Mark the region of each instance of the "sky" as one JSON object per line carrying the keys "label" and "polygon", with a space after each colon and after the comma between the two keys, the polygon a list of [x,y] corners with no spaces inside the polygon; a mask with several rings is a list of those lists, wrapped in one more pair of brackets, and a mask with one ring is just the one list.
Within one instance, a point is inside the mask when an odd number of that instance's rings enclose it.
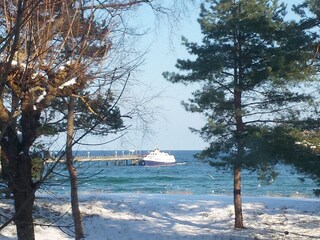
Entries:
{"label": "sky", "polygon": [[199,136],[189,130],[189,127],[201,128],[204,121],[201,115],[193,113],[187,112],[181,104],[182,101],[192,97],[191,93],[198,88],[197,86],[178,84],[174,84],[164,79],[162,73],[166,71],[178,71],[175,67],[177,59],[189,57],[185,47],[181,46],[181,35],[192,41],[200,41],[201,37],[199,24],[196,21],[199,10],[197,5],[197,9],[194,9],[189,19],[186,17],[174,27],[174,32],[171,31],[169,26],[162,26],[153,33],[146,37],[145,42],[151,42],[150,51],[146,57],[145,64],[141,73],[141,80],[155,93],[161,93],[152,103],[158,111],[152,126],[154,133],[141,140],[141,144],[147,149],[158,147],[161,149],[174,150],[199,150],[204,148],[205,144]]}
{"label": "sky", "polygon": [[[189,127],[200,128],[204,121],[201,115],[187,112],[182,105],[181,102],[191,97],[191,93],[198,88],[195,86],[185,86],[182,84],[173,84],[164,79],[162,73],[166,71],[176,71],[175,64],[178,58],[186,58],[189,56],[184,47],[181,46],[181,36],[184,36],[193,41],[201,41],[200,27],[196,20],[199,12],[199,6],[197,3],[196,9],[192,9],[189,16],[182,18],[180,23],[177,23],[172,32],[170,26],[166,26],[166,22],[164,18],[159,22],[152,16],[148,16],[148,24],[151,31],[142,37],[138,47],[142,52],[146,50],[148,51],[144,58],[144,63],[139,67],[139,71],[134,76],[139,83],[128,93],[137,97],[152,99],[145,105],[150,111],[154,111],[154,117],[149,123],[150,130],[146,133],[142,130],[134,127],[126,133],[124,137],[108,144],[93,146],[78,146],[82,150],[98,150],[102,149],[111,150],[151,150],[157,147],[163,150],[202,150],[206,145],[199,136],[189,130]],[[86,141],[95,142],[104,142],[113,139],[115,136],[103,137],[103,138],[95,136],[87,139]]]}
{"label": "sky", "polygon": [[[149,110],[155,112],[154,118],[149,121],[149,127],[151,131],[146,132],[141,129],[132,128],[121,138],[107,144],[94,146],[77,146],[82,150],[98,150],[102,149],[109,150],[151,150],[157,147],[163,150],[203,150],[207,145],[200,136],[190,131],[189,126],[198,129],[202,127],[205,121],[201,115],[194,113],[187,112],[181,104],[182,100],[186,101],[199,86],[193,85],[173,84],[165,80],[161,73],[168,71],[177,71],[175,64],[178,58],[186,59],[190,57],[184,46],[181,45],[181,36],[185,36],[189,40],[195,42],[200,42],[202,38],[199,25],[197,21],[200,11],[198,3],[189,11],[189,16],[182,17],[180,22],[176,24],[173,29],[164,21],[156,22],[150,11],[143,13],[142,20],[151,30],[149,33],[141,37],[139,45],[141,51],[149,50],[144,58],[144,64],[140,66],[139,71],[134,75],[139,82],[138,86],[130,90],[130,94],[143,98],[153,98],[145,105]],[[115,136],[109,136],[108,138],[94,137],[85,140],[92,143],[98,143],[112,140]],[[292,4],[300,3],[302,1],[287,1],[289,10]]]}

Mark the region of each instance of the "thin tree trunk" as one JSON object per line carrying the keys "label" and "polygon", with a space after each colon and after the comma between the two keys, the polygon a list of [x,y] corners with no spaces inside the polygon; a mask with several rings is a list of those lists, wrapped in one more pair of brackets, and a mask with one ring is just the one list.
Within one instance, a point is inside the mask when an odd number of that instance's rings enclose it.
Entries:
{"label": "thin tree trunk", "polygon": [[244,228],[243,221],[242,209],[241,190],[241,169],[239,166],[235,166],[234,169],[234,201],[235,219],[235,228]]}
{"label": "thin tree trunk", "polygon": [[242,94],[241,89],[237,87],[235,90],[234,96],[235,114],[237,133],[236,133],[237,155],[234,164],[234,198],[235,220],[235,228],[244,228],[243,221],[242,209],[241,190],[241,167],[243,159],[244,153],[244,147],[242,138],[242,134],[244,130],[244,126],[242,116],[242,108],[241,104]]}
{"label": "thin tree trunk", "polygon": [[77,171],[73,164],[72,143],[73,143],[74,121],[74,97],[71,96],[70,99],[68,109],[68,113],[67,134],[66,157],[66,161],[68,172],[69,172],[71,189],[71,198],[72,214],[74,222],[75,228],[75,238],[76,240],[83,239],[84,237],[83,229],[82,224],[81,213],[79,207],[78,194]]}

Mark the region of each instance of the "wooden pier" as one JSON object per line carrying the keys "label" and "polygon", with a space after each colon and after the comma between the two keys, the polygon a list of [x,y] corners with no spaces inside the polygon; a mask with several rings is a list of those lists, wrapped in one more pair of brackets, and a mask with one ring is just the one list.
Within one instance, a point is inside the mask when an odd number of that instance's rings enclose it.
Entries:
{"label": "wooden pier", "polygon": [[[111,164],[113,165],[122,166],[139,165],[139,161],[145,156],[139,155],[110,155],[108,156],[75,156],[74,158],[74,162],[94,162],[96,161],[101,162],[105,162],[107,166],[108,165]],[[52,162],[55,160],[53,159],[49,159],[45,162]],[[64,157],[61,161],[61,162],[65,162],[65,158]]]}
{"label": "wooden pier", "polygon": [[98,161],[102,161],[106,163],[106,165],[112,164],[118,166],[122,166],[139,165],[139,161],[144,157],[140,155],[116,155],[114,156],[89,156],[91,157],[83,156],[76,156],[74,159],[75,163],[77,161],[81,162],[85,161],[87,162]]}
{"label": "wooden pier", "polygon": [[111,161],[136,160],[140,160],[144,157],[140,155],[118,155],[116,156],[82,156],[78,156],[74,157],[74,161]]}

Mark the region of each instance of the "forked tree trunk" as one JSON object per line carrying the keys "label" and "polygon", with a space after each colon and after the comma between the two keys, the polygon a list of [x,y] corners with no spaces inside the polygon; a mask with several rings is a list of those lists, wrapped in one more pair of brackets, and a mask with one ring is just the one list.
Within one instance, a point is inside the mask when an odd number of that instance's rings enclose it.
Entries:
{"label": "forked tree trunk", "polygon": [[[32,216],[34,201],[35,201],[34,184],[32,180],[32,160],[29,154],[30,148],[34,142],[36,138],[39,125],[40,112],[35,111],[31,110],[31,106],[29,104],[27,99],[26,104],[22,104],[24,111],[23,109],[21,120],[21,126],[22,132],[21,136],[17,136],[18,138],[19,144],[16,152],[17,156],[16,168],[13,172],[13,189],[16,213],[18,213],[17,217],[15,221],[17,229],[18,239],[21,240],[35,240],[33,221],[33,216]],[[10,159],[11,162],[14,159]]]}
{"label": "forked tree trunk", "polygon": [[73,159],[72,146],[73,142],[74,122],[74,97],[70,96],[70,101],[68,107],[68,113],[67,134],[66,157],[66,163],[70,178],[71,194],[71,198],[72,214],[75,227],[75,238],[76,240],[83,239],[84,237],[83,229],[82,224],[81,213],[79,207],[78,194],[77,171],[73,163]]}

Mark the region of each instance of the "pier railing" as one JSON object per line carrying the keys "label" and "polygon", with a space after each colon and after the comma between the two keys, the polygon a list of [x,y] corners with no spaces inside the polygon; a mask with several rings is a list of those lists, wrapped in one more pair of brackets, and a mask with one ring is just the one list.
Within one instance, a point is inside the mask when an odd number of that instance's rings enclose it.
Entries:
{"label": "pier railing", "polygon": [[[138,165],[140,160],[145,156],[141,155],[134,155],[130,154],[132,155],[118,155],[98,156],[75,156],[73,160],[75,161],[73,162],[90,162],[97,161],[106,162],[108,166],[108,164],[109,162],[114,164],[115,165]],[[50,163],[50,162],[54,162],[55,160],[51,158],[50,158],[45,161],[45,162]],[[65,158],[64,158],[60,160],[62,161],[60,162],[65,162]]]}
{"label": "pier railing", "polygon": [[128,160],[139,160],[143,158],[143,156],[141,155],[115,155],[113,156],[89,156],[91,157],[85,156],[78,156],[74,157],[74,161],[111,161]]}

